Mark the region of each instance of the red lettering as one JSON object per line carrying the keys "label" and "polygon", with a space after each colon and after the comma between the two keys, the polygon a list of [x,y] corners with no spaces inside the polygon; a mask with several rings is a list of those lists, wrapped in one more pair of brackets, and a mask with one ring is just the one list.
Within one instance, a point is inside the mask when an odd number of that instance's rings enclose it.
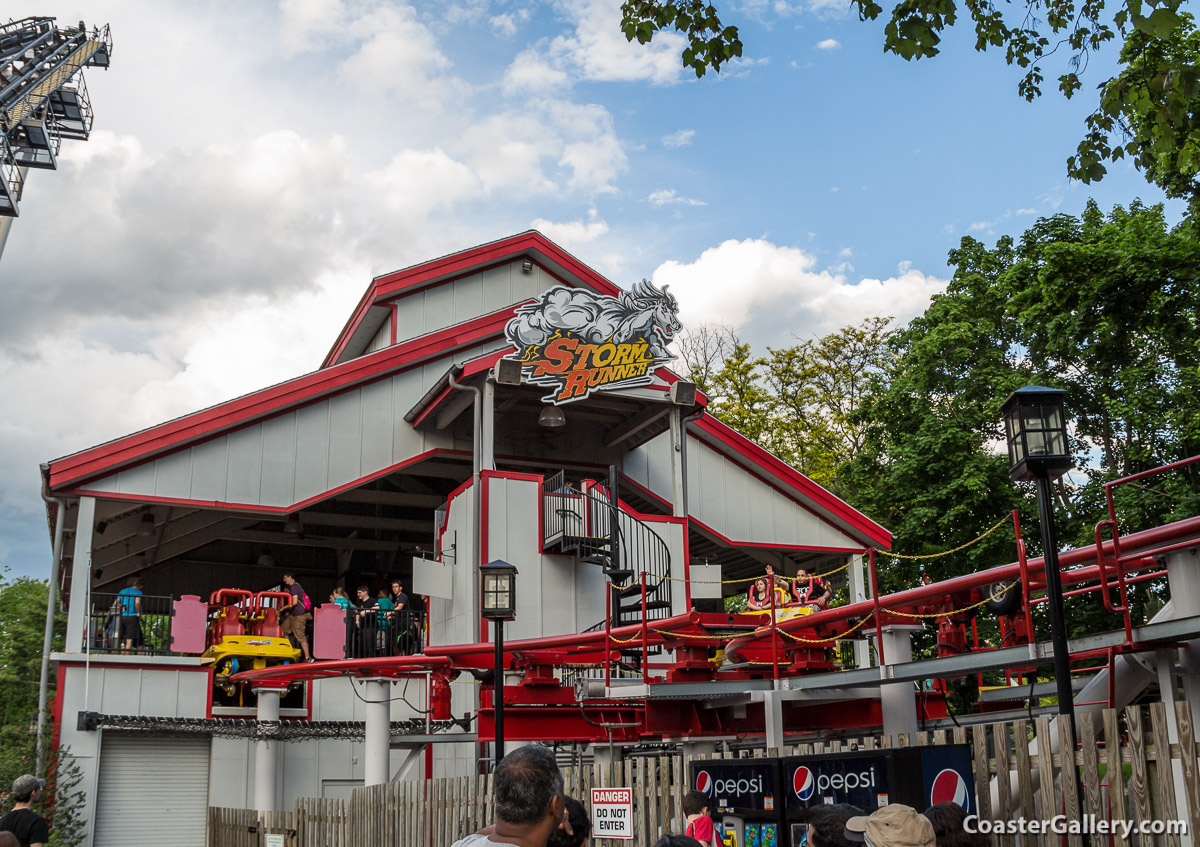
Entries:
{"label": "red lettering", "polygon": [[589,378],[593,373],[586,370],[571,370],[566,373],[563,387],[557,398],[561,401],[584,395],[587,390]]}
{"label": "red lettering", "polygon": [[534,363],[536,367],[535,373],[550,373],[555,374],[560,373],[569,367],[574,357],[573,352],[578,344],[578,338],[561,337],[553,340],[545,349],[545,358]]}

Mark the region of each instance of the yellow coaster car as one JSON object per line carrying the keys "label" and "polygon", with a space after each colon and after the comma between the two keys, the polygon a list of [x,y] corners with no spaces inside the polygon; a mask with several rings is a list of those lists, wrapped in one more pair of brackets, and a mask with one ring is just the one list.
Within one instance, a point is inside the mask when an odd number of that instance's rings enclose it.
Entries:
{"label": "yellow coaster car", "polygon": [[243,671],[299,661],[301,653],[283,633],[278,620],[280,610],[292,602],[290,595],[284,592],[263,591],[256,594],[240,589],[219,589],[210,599],[210,612],[208,632],[208,648],[202,656],[202,661],[213,666],[214,694],[223,694],[229,705],[244,705],[242,686],[231,681],[232,676]]}

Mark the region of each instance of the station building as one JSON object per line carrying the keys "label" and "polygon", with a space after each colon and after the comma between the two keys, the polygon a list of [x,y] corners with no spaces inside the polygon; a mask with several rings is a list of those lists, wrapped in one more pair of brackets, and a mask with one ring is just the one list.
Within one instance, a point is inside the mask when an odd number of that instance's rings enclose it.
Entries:
{"label": "station building", "polygon": [[[255,692],[221,683],[237,669],[181,635],[179,609],[200,604],[213,621],[215,591],[278,591],[286,570],[305,588],[320,616],[334,587],[382,589],[399,579],[410,599],[415,648],[489,640],[480,613],[478,565],[501,559],[519,568],[518,608],[506,638],[564,635],[642,619],[642,591],[610,591],[610,584],[647,581],[645,615],[656,619],[698,608],[711,611],[769,564],[781,575],[836,570],[869,547],[889,547],[888,531],[706,412],[707,399],[680,376],[669,350],[688,305],[645,281],[623,290],[534,230],[377,277],[369,285],[317,371],[43,464],[50,530],[63,536],[59,585],[69,613],[65,650],[53,656],[58,681],[53,710],[56,745],[82,767],[93,845],[127,844],[143,822],[169,821],[177,844],[202,844],[207,806],[252,807],[261,767],[275,769],[269,802],[286,809],[296,797],[344,796],[364,779],[363,688],[343,676],[307,682],[276,701],[279,719],[312,725],[262,759],[245,727],[262,715]],[[387,769],[393,779],[478,773],[489,757],[479,743],[426,744],[393,742]],[[143,638],[129,655],[112,633],[115,596],[135,575],[143,578]],[[391,720],[419,722],[429,700],[424,682],[391,686]],[[468,716],[477,705],[478,686],[454,685],[452,712]],[[866,596],[861,564],[839,572],[850,600]],[[354,645],[316,640],[317,659],[343,658]],[[610,561],[616,535],[622,561]]]}

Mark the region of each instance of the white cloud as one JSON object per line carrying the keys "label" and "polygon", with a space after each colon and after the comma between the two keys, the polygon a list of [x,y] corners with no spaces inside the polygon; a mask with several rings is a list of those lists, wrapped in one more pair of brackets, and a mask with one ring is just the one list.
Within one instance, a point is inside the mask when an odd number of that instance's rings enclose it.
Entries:
{"label": "white cloud", "polygon": [[833,38],[829,38],[820,41],[815,45],[818,50],[831,51],[839,48],[842,46],[840,42]]}
{"label": "white cloud", "polygon": [[610,0],[560,0],[559,9],[576,21],[575,32],[554,37],[546,48],[553,63],[585,79],[601,81],[646,81],[656,84],[669,84],[680,81],[682,69],[680,55],[687,43],[683,36],[670,31],[660,32],[651,43],[644,45],[628,41],[620,29],[620,4]]}
{"label": "white cloud", "polygon": [[876,315],[894,316],[902,323],[923,312],[932,296],[944,290],[945,281],[909,268],[886,280],[866,278],[853,282],[841,274],[817,269],[814,255],[793,247],[779,246],[764,239],[729,240],[705,251],[693,263],[665,262],[654,271],[652,278],[657,285],[669,284],[679,300],[684,324],[717,323],[740,327],[753,323],[757,346],[793,343],[794,337],[816,337]]}
{"label": "white cloud", "polygon": [[588,221],[579,220],[560,222],[554,222],[541,218],[533,220],[530,227],[541,232],[553,241],[570,250],[591,242],[608,233],[609,227],[607,223],[599,218],[596,209],[590,209]]}
{"label": "white cloud", "polygon": [[673,133],[666,135],[661,138],[661,142],[663,146],[669,149],[676,149],[687,146],[690,146],[696,133],[694,129],[682,129]]}
{"label": "white cloud", "polygon": [[665,205],[675,205],[704,206],[708,204],[703,201],[678,195],[676,189],[660,189],[650,194],[648,198],[649,202],[656,207],[661,207]]}
{"label": "white cloud", "polygon": [[524,24],[528,22],[530,15],[528,9],[521,9],[514,13],[507,12],[491,17],[489,22],[495,32],[499,35],[510,38],[514,36]]}
{"label": "white cloud", "polygon": [[519,54],[506,69],[503,80],[503,86],[506,93],[512,94],[524,91],[539,92],[546,92],[564,87],[569,83],[569,76],[564,70],[554,67],[536,52],[532,50],[526,50]]}

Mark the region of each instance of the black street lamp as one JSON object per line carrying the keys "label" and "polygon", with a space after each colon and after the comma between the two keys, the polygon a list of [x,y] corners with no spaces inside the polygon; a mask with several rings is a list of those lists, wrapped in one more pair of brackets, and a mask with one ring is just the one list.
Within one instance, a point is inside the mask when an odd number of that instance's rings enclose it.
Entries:
{"label": "black street lamp", "polygon": [[516,601],[515,583],[517,571],[516,567],[502,560],[496,560],[480,566],[481,582],[481,617],[493,622],[495,631],[494,692],[494,764],[498,765],[504,754],[503,703],[504,672],[503,623],[515,619]]}
{"label": "black street lamp", "polygon": [[1010,463],[1010,477],[1016,482],[1034,480],[1036,484],[1045,570],[1048,609],[1051,622],[1055,672],[1060,720],[1066,720],[1070,729],[1071,749],[1062,753],[1075,753],[1075,719],[1068,647],[1051,489],[1051,481],[1060,477],[1074,466],[1068,450],[1064,405],[1065,391],[1037,386],[1026,386],[1012,393],[1002,405]]}

